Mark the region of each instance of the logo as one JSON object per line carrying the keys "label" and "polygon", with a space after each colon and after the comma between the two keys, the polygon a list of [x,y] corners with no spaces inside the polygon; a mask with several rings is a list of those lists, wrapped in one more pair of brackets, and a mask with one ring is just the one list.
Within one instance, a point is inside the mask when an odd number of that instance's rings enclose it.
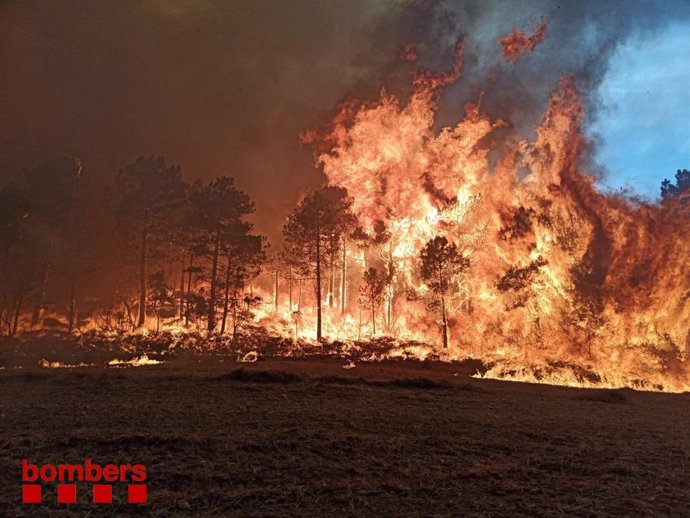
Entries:
{"label": "logo", "polygon": [[127,484],[127,502],[131,504],[146,504],[148,498],[146,480],[147,476],[145,466],[141,464],[125,464],[121,465],[109,464],[102,466],[88,459],[82,464],[48,464],[38,465],[29,463],[27,459],[23,459],[21,468],[22,476],[22,503],[27,504],[42,504],[42,490],[45,484],[55,484],[57,488],[57,503],[64,504],[73,504],[89,500],[95,504],[111,504],[113,499],[113,484]]}

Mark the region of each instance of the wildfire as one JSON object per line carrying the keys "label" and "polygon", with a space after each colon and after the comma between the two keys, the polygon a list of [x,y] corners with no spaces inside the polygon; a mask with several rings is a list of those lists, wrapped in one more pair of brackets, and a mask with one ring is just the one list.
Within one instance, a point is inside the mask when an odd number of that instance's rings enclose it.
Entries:
{"label": "wildfire", "polygon": [[[388,260],[396,273],[387,300],[386,331],[402,338],[438,341],[438,324],[421,303],[427,290],[419,275],[419,251],[433,236],[442,235],[458,245],[470,262],[470,269],[454,282],[447,323],[452,335],[448,358],[475,356],[495,365],[486,376],[575,385],[631,386],[679,391],[689,390],[687,350],[689,322],[686,239],[689,218],[680,216],[683,207],[672,201],[659,205],[640,204],[598,192],[590,175],[581,166],[588,142],[580,129],[585,113],[573,78],[564,77],[553,93],[533,141],[492,137],[509,122],[484,114],[478,104],[468,103],[463,120],[437,132],[433,129],[439,90],[460,77],[462,45],[458,45],[458,61],[447,74],[417,73],[414,92],[406,103],[384,90],[377,101],[343,104],[325,130],[308,132],[308,141],[317,148],[316,161],[332,185],[345,187],[354,200],[354,210],[368,233],[384,225],[390,239],[358,255],[359,264],[365,265]],[[501,42],[505,56],[514,62],[525,49],[531,50],[545,37],[545,20],[529,38],[517,32]],[[330,336],[350,336],[359,323],[332,314],[326,316]],[[573,374],[579,368],[594,374],[592,380]],[[492,167],[489,153],[501,155]]]}
{"label": "wildfire", "polygon": [[74,368],[93,367],[93,364],[88,364],[83,362],[76,364],[66,363],[58,361],[50,361],[43,358],[39,362],[39,367],[50,369],[69,368],[67,369]]}
{"label": "wildfire", "polygon": [[[304,131],[299,140],[315,149],[315,163],[329,181],[327,187],[305,196],[286,220],[284,249],[268,259],[264,238],[250,233],[252,227],[243,218],[255,210],[248,195],[236,189],[231,178],[183,187],[178,167],[167,167],[162,157],[140,157],[119,175],[125,210],[117,213],[139,229],[138,298],[96,313],[81,322],[72,303],[68,322],[50,318],[57,327],[117,339],[135,331],[154,343],[162,330],[173,338],[171,349],[191,336],[203,336],[208,351],[265,327],[291,345],[279,354],[302,354],[306,349],[341,356],[351,362],[402,358],[453,360],[477,358],[488,368],[483,377],[578,386],[628,387],[670,391],[689,391],[690,261],[687,244],[690,217],[685,190],[666,182],[664,202],[652,204],[601,193],[583,164],[591,146],[581,129],[586,114],[574,79],[566,76],[554,87],[532,139],[518,136],[508,116],[483,111],[482,96],[466,105],[458,123],[437,130],[435,124],[442,90],[461,79],[464,43],[457,43],[453,65],[445,72],[416,71],[412,78],[412,93],[404,100],[382,88],[376,100],[343,102],[325,127]],[[146,276],[150,233],[174,216],[161,210],[155,226],[131,217],[130,205],[146,216],[153,209],[140,203],[148,196],[130,196],[143,174],[166,181],[149,189],[168,195],[152,208],[186,206],[177,233],[161,234],[150,246],[167,246],[183,255],[173,275],[160,269]],[[528,37],[518,29],[499,41],[504,57],[511,63],[543,41],[547,26],[544,19]],[[250,349],[236,351],[238,361],[253,362],[265,354],[258,331]],[[7,329],[19,329],[23,293],[19,290],[13,311],[5,310]],[[159,364],[145,355],[127,361],[111,360],[109,366]],[[409,63],[417,63],[416,49],[406,45],[401,55]],[[384,336],[396,345],[377,349],[371,343]],[[255,279],[267,263],[271,281]],[[83,366],[41,361],[46,368]]]}
{"label": "wildfire", "polygon": [[108,362],[108,366],[128,366],[137,367],[151,365],[157,365],[163,362],[157,360],[151,359],[145,354],[144,355],[128,360],[113,359]]}
{"label": "wildfire", "polygon": [[[127,361],[115,358],[107,362],[107,365],[113,367],[137,367],[151,365],[156,365],[163,362],[156,360],[150,358],[145,354]],[[42,358],[39,362],[40,367],[48,369],[59,369],[64,368],[69,369],[76,368],[95,367],[95,363],[87,363],[83,362],[77,363],[69,363],[58,361],[50,361]]]}

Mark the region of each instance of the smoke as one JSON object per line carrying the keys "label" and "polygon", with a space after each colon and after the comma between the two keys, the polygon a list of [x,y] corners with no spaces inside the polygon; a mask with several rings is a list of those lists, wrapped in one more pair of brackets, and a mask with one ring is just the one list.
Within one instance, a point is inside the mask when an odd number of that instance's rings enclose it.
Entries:
{"label": "smoke", "polygon": [[[633,39],[641,44],[670,25],[690,21],[690,4],[682,1],[636,0],[625,2],[601,2],[594,0],[563,2],[552,0],[519,0],[508,2],[496,0],[455,2],[439,0],[411,2],[403,9],[398,24],[387,23],[377,31],[377,42],[392,40],[404,41],[418,56],[414,66],[436,70],[447,68],[451,62],[454,44],[459,35],[465,38],[462,80],[446,90],[436,120],[437,128],[455,124],[460,117],[466,102],[480,100],[482,109],[492,117],[507,120],[516,138],[531,138],[551,94],[562,75],[571,75],[584,98],[587,129],[595,126],[599,118],[607,115],[599,94],[599,88],[618,49]],[[499,39],[509,36],[516,29],[530,35],[542,19],[548,22],[548,33],[535,49],[515,63],[506,62],[500,51]],[[600,179],[607,174],[606,164],[595,164],[593,158],[598,136],[590,130],[591,143],[590,152],[583,155],[584,167]],[[401,84],[400,94],[409,84],[404,77],[390,75],[387,84]]]}
{"label": "smoke", "polygon": [[[458,37],[465,39],[463,79],[445,92],[437,123],[439,127],[457,121],[465,101],[480,99],[487,114],[507,119],[519,136],[531,132],[560,76],[571,73],[586,98],[588,114],[594,118],[599,107],[596,92],[616,48],[632,35],[645,37],[673,21],[690,18],[690,5],[680,0],[611,2],[594,1],[562,2],[542,0],[490,1],[288,1],[159,0],[110,2],[38,2],[14,0],[0,4],[0,98],[7,100],[0,111],[0,160],[4,182],[49,157],[62,154],[81,157],[86,173],[106,186],[113,173],[140,154],[163,154],[172,163],[181,163],[187,179],[210,179],[228,173],[257,200],[257,224],[273,238],[278,237],[283,218],[300,192],[319,186],[324,177],[313,167],[310,153],[297,144],[297,133],[326,119],[338,102],[349,97],[372,98],[382,86],[404,95],[414,69],[448,70]],[[513,65],[502,60],[497,40],[518,28],[527,33],[544,16],[550,25],[544,42]],[[417,59],[401,59],[401,50],[410,50]]]}
{"label": "smoke", "polygon": [[[690,19],[690,5],[682,1],[635,0],[627,2],[601,2],[594,0],[574,2],[519,0],[511,2],[489,0],[458,2],[413,2],[406,9],[399,25],[400,31],[391,30],[386,36],[408,41],[420,51],[420,65],[434,68],[448,66],[455,39],[460,35],[466,36],[463,80],[448,92],[448,108],[441,115],[441,125],[451,118],[457,119],[457,107],[467,100],[476,99],[480,88],[484,89],[483,106],[498,116],[510,115],[511,122],[519,127],[532,127],[542,112],[549,94],[562,76],[567,74],[575,77],[579,90],[587,96],[589,114],[594,117],[598,108],[597,89],[607,71],[611,56],[621,44],[631,37],[643,39],[656,33],[671,23]],[[529,34],[542,18],[548,20],[548,35],[535,51],[514,64],[503,62],[497,39],[510,35],[515,28]],[[492,88],[485,88],[488,78]],[[520,119],[529,115],[530,121]]]}

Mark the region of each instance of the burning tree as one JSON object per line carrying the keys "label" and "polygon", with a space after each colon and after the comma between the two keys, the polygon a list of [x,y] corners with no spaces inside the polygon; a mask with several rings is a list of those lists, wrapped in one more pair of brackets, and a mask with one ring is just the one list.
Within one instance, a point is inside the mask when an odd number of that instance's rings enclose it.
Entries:
{"label": "burning tree", "polygon": [[283,229],[285,252],[304,276],[313,276],[315,288],[315,298],[317,313],[316,331],[317,341],[322,339],[322,280],[325,266],[332,266],[334,257],[342,243],[342,238],[347,231],[355,226],[356,218],[352,212],[353,201],[344,188],[327,186],[304,198],[290,215]]}
{"label": "burning tree", "polygon": [[426,243],[420,254],[421,265],[420,274],[425,283],[435,296],[432,306],[438,308],[440,315],[440,325],[442,329],[443,347],[447,349],[449,340],[448,335],[447,298],[453,284],[459,275],[469,268],[470,262],[458,249],[456,244],[448,241],[445,236],[437,236]]}

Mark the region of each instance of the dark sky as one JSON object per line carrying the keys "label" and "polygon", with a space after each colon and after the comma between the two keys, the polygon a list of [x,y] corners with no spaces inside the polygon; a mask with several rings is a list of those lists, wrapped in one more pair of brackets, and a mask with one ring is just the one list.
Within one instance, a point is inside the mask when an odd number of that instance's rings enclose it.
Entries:
{"label": "dark sky", "polygon": [[[22,170],[58,154],[81,157],[87,174],[103,183],[139,154],[159,154],[182,166],[187,180],[230,174],[256,200],[258,228],[274,236],[299,193],[319,185],[320,173],[311,166],[311,152],[298,146],[297,133],[324,120],[338,101],[350,95],[374,97],[382,85],[401,89],[413,66],[398,59],[401,43],[416,43],[426,67],[447,66],[454,39],[466,34],[468,42],[464,83],[448,93],[441,122],[457,119],[465,98],[475,95],[491,69],[498,66],[485,108],[502,113],[510,103],[520,102],[522,113],[511,113],[517,126],[522,119],[530,123],[543,109],[543,101],[561,73],[574,72],[596,110],[598,84],[605,75],[611,54],[628,38],[656,32],[674,20],[688,19],[688,2],[614,1],[557,2],[552,0],[480,1],[455,2],[358,0],[150,0],[86,1],[61,0],[31,1],[10,0],[0,3],[0,172],[4,181],[18,176]],[[549,31],[544,46],[515,66],[500,62],[496,40],[517,25],[527,30],[542,16],[549,18]]]}

